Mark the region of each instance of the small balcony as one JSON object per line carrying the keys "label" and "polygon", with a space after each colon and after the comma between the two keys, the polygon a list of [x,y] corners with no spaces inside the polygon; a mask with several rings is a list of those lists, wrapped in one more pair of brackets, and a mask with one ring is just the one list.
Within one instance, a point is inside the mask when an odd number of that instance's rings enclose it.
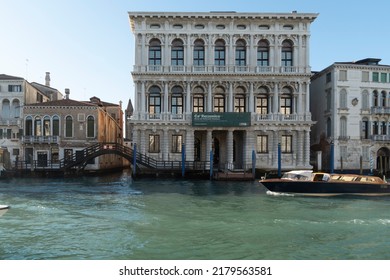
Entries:
{"label": "small balcony", "polygon": [[387,114],[385,115],[390,114],[390,107],[371,107],[371,114],[378,114],[382,115]]}
{"label": "small balcony", "polygon": [[375,141],[390,141],[390,135],[372,135],[372,139]]}
{"label": "small balcony", "polygon": [[23,136],[22,139],[23,144],[58,144],[59,142],[59,136]]}

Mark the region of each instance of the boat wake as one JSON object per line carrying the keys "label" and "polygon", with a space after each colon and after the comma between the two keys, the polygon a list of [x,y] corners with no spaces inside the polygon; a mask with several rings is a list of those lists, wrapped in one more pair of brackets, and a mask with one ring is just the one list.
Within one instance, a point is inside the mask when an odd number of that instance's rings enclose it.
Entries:
{"label": "boat wake", "polygon": [[286,193],[277,192],[267,191],[266,194],[272,196],[286,196],[291,197],[295,196],[294,194]]}

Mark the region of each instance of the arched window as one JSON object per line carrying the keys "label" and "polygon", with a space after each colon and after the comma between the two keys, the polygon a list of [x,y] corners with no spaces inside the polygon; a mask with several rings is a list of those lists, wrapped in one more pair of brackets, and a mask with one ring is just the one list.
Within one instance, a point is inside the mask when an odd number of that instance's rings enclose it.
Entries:
{"label": "arched window", "polygon": [[381,135],[386,135],[387,133],[387,123],[386,121],[382,121],[381,124]]}
{"label": "arched window", "polygon": [[67,138],[73,137],[73,118],[71,116],[67,116],[65,119],[65,137],[69,137]]}
{"label": "arched window", "polygon": [[204,112],[204,91],[202,87],[196,87],[193,91],[193,112]]}
{"label": "arched window", "polygon": [[246,110],[245,93],[245,92],[244,88],[240,87],[239,87],[235,89],[234,104],[234,112],[245,112]]}
{"label": "arched window", "polygon": [[235,65],[238,66],[246,66],[246,43],[244,40],[240,39],[241,40],[237,40],[236,44],[235,59]]}
{"label": "arched window", "polygon": [[214,112],[225,112],[225,91],[222,87],[218,87],[215,89],[214,100],[213,98],[214,104]]}
{"label": "arched window", "polygon": [[260,87],[259,90],[258,94],[256,97],[256,113],[258,114],[265,115],[269,113],[269,106],[268,102],[269,98],[269,93],[268,88],[264,87]]}
{"label": "arched window", "polygon": [[343,109],[347,108],[347,93],[345,89],[341,89],[340,94],[340,108],[344,108]]}
{"label": "arched window", "polygon": [[368,109],[369,107],[369,95],[367,91],[365,91],[367,90],[363,91],[362,96],[362,109]]}
{"label": "arched window", "polygon": [[285,115],[289,115],[293,113],[292,95],[292,91],[290,88],[286,87],[285,86],[282,90],[282,93],[280,97],[280,113]]}
{"label": "arched window", "polygon": [[42,136],[43,131],[42,126],[42,120],[38,115],[36,118],[35,116],[34,123],[34,127],[35,131],[34,135],[37,136]]}
{"label": "arched window", "polygon": [[[215,42],[215,43],[214,61],[216,66],[225,66],[225,58],[226,60],[225,54],[226,56],[225,49],[225,42],[221,39],[220,39]],[[218,67],[217,69],[219,69]]]}
{"label": "arched window", "polygon": [[160,117],[161,109],[161,93],[160,88],[156,86],[152,86],[149,91],[148,109],[149,111],[149,118],[153,119],[157,119]]}
{"label": "arched window", "polygon": [[282,44],[282,56],[281,63],[282,67],[289,67],[293,66],[293,45],[291,41],[289,40],[284,40]]}
{"label": "arched window", "polygon": [[57,116],[53,116],[52,123],[53,136],[59,136],[59,130],[60,132],[59,125],[59,117]]}
{"label": "arched window", "polygon": [[369,135],[369,122],[367,118],[363,118],[362,123],[362,131],[361,135],[363,139],[368,139]]}
{"label": "arched window", "polygon": [[381,105],[382,107],[386,107],[387,93],[384,91],[382,91],[381,94]]}
{"label": "arched window", "polygon": [[194,47],[193,62],[194,66],[204,66],[205,64],[205,52],[204,41],[200,39],[197,39],[194,43]]}
{"label": "arched window", "polygon": [[379,133],[379,124],[378,120],[375,120],[373,123],[373,135],[378,135]]}
{"label": "arched window", "polygon": [[326,129],[327,135],[325,135],[329,138],[332,137],[332,131],[331,120],[328,116],[326,124]]}
{"label": "arched window", "polygon": [[347,135],[347,118],[345,116],[341,116],[343,117],[340,117],[340,136],[343,137],[347,137],[348,133]]}
{"label": "arched window", "polygon": [[95,121],[93,116],[88,116],[87,119],[87,136],[88,138],[92,138],[95,137]]}
{"label": "arched window", "polygon": [[11,117],[12,116],[15,118],[19,118],[20,116],[20,101],[18,99],[14,99],[12,102],[12,113]]}
{"label": "arched window", "polygon": [[10,118],[10,101],[8,99],[4,99],[2,103],[2,114],[1,114],[3,118],[7,119]]}
{"label": "arched window", "polygon": [[180,39],[176,39],[172,42],[171,55],[171,65],[174,66],[180,66],[184,65],[184,50],[183,43]]}
{"label": "arched window", "polygon": [[161,44],[159,40],[157,39],[152,39],[149,43],[149,60],[148,64],[151,65],[161,65],[161,57],[162,59],[161,52]]}
{"label": "arched window", "polygon": [[172,88],[171,105],[171,113],[174,115],[182,115],[183,113],[183,89],[179,86],[175,86]]}
{"label": "arched window", "polygon": [[27,116],[25,120],[25,136],[32,136],[33,134],[33,121],[31,116]]}
{"label": "arched window", "polygon": [[379,106],[379,102],[378,97],[379,99],[378,94],[378,92],[375,90],[373,93],[373,105],[374,107],[378,107]]}
{"label": "arched window", "polygon": [[49,116],[45,116],[43,120],[43,136],[51,136],[51,125],[50,118]]}
{"label": "arched window", "polygon": [[258,44],[257,53],[257,66],[264,67],[269,66],[269,44],[267,40],[260,40]]}

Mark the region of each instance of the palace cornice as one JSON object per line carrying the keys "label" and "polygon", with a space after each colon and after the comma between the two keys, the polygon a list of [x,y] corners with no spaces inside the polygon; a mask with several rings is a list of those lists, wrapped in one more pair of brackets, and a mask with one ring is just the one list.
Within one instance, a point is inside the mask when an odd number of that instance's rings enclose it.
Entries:
{"label": "palace cornice", "polygon": [[272,20],[286,19],[291,20],[308,20],[312,21],[318,17],[319,13],[299,13],[295,12],[287,13],[254,13],[248,12],[244,13],[238,12],[128,12],[129,17],[130,19],[141,18],[162,19],[160,18],[173,19],[237,19],[247,19],[251,20],[256,19],[265,20],[263,19]]}
{"label": "palace cornice", "polygon": [[361,70],[365,70],[376,71],[374,70],[381,71],[388,71],[390,70],[390,66],[384,65],[370,65],[352,64],[334,64],[334,68],[337,69],[350,69]]}

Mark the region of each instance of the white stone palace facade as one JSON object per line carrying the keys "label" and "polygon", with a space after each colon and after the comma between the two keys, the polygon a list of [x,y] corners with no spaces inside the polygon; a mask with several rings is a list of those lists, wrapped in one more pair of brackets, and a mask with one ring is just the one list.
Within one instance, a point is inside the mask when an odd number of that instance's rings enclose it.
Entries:
{"label": "white stone palace facade", "polygon": [[312,129],[312,142],[314,150],[322,152],[322,160],[320,164],[325,170],[330,168],[330,143],[334,143],[334,159],[333,164],[336,171],[342,170],[355,172],[371,170],[384,174],[389,173],[390,169],[390,66],[380,64],[380,59],[368,58],[362,60],[347,62],[336,62],[312,76],[311,91],[311,110],[316,124]]}
{"label": "white stone palace facade", "polygon": [[295,12],[290,13],[182,12],[128,12],[135,43],[135,63],[132,73],[135,88],[133,104],[134,110],[131,122],[133,144],[137,145],[138,152],[163,161],[180,160],[184,143],[187,161],[209,161],[212,153],[214,162],[221,168],[242,169],[252,165],[253,150],[256,157],[256,169],[276,170],[278,166],[278,147],[280,143],[282,169],[310,168],[310,134],[312,123],[309,91],[311,72],[309,59],[310,49],[310,25],[318,15],[311,13],[299,13]]}

